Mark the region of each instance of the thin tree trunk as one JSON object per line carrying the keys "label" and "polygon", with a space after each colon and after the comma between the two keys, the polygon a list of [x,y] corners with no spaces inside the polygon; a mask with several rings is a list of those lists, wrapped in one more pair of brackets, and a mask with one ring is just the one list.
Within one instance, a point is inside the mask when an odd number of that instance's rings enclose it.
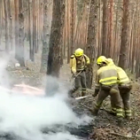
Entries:
{"label": "thin tree trunk", "polygon": [[8,17],[8,11],[7,2],[9,1],[5,0],[4,1],[4,6],[5,20],[5,49],[8,54],[9,50],[9,33],[8,20],[9,22]]}
{"label": "thin tree trunk", "polygon": [[8,10],[8,14],[9,28],[9,50],[12,50],[13,48],[12,34],[12,21],[11,8],[10,0],[8,0],[7,5]]}
{"label": "thin tree trunk", "polygon": [[108,15],[107,17],[108,9],[108,0],[103,0],[103,21],[102,34],[102,55],[103,55],[107,56],[108,54],[107,55],[108,51],[107,53],[107,46],[108,48],[107,44],[108,36],[107,37],[108,27],[107,23]]}
{"label": "thin tree trunk", "polygon": [[19,23],[19,24],[18,28],[19,26],[18,33],[18,39],[19,45],[16,51],[16,57],[19,62],[21,66],[25,66],[24,59],[24,20],[23,5],[23,0],[19,0],[19,12],[18,17],[19,21],[18,19]]}
{"label": "thin tree trunk", "polygon": [[[115,32],[114,35],[115,33],[114,38],[114,43],[113,48],[115,54],[117,53],[115,52],[117,44],[118,39],[117,41],[118,29],[118,18],[119,14],[118,16],[119,10],[119,4],[120,0],[119,0],[115,3],[117,4],[116,12],[115,25],[115,30],[114,28]],[[117,56],[115,55],[114,57],[116,60]]]}
{"label": "thin tree trunk", "polygon": [[18,41],[18,25],[19,27],[18,20],[18,0],[14,0],[15,8],[15,26],[14,24],[15,28],[15,58],[17,59],[18,56],[17,55],[16,51],[18,51],[19,42]]}
{"label": "thin tree trunk", "polygon": [[33,43],[33,38],[32,37],[33,33],[31,32],[33,32],[32,25],[32,2],[34,1],[30,0],[29,1],[28,5],[29,3],[29,39],[30,53],[30,58],[33,62],[34,60],[34,56]]}
{"label": "thin tree trunk", "polygon": [[37,11],[36,6],[36,0],[33,0],[33,12],[32,10],[33,14],[32,13],[33,17],[33,52],[34,54],[36,49],[37,51],[37,43],[36,45],[37,41],[36,43],[37,38],[36,25],[36,15],[37,17],[36,13],[36,9]]}
{"label": "thin tree trunk", "polygon": [[68,34],[67,39],[67,44],[68,52],[67,59],[67,63],[69,63],[69,59],[71,54],[70,43],[70,17],[69,19],[70,15],[70,4],[69,0],[67,2],[67,9],[68,7],[67,12],[67,36]]}
{"label": "thin tree trunk", "polygon": [[112,43],[113,31],[113,0],[110,0],[110,31],[109,36],[110,34],[109,39],[109,48],[110,46],[109,52],[109,56],[113,57],[112,47]]}
{"label": "thin tree trunk", "polygon": [[[3,8],[2,10],[3,5],[3,1],[1,1],[0,3],[0,45],[1,47],[2,42],[1,41],[2,41],[3,31],[2,32],[3,28],[2,19],[3,17],[2,16],[2,12]],[[1,49],[2,48],[0,48],[0,49]]]}
{"label": "thin tree trunk", "polygon": [[[73,20],[75,20],[74,15],[75,11],[74,4],[74,0],[71,0],[71,23],[70,22],[71,30],[70,32],[71,36],[70,45],[71,43],[70,47],[71,45],[71,54],[75,53],[74,52],[75,47],[74,46],[74,31],[75,27],[74,29],[75,25],[75,21]],[[70,0],[69,0],[69,1],[70,1]]]}
{"label": "thin tree trunk", "polygon": [[101,34],[101,27],[102,29],[101,22],[101,0],[99,0],[99,11],[98,9],[99,15],[99,20],[98,25],[99,23],[98,28],[98,55],[96,56],[99,56],[100,55],[102,51],[102,47]]}

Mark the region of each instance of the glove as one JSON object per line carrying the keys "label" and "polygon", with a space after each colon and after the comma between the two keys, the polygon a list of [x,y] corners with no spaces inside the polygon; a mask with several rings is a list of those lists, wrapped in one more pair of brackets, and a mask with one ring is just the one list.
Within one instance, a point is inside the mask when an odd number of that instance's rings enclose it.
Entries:
{"label": "glove", "polygon": [[99,89],[95,89],[94,95],[93,93],[92,96],[95,97],[98,95]]}
{"label": "glove", "polygon": [[94,97],[96,97],[98,93],[95,93],[91,95]]}

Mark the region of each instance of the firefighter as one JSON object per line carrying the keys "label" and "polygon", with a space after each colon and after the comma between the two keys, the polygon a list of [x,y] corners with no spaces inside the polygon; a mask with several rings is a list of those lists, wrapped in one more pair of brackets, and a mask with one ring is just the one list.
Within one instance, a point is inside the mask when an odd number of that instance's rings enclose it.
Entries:
{"label": "firefighter", "polygon": [[[130,118],[132,117],[132,113],[130,105],[130,95],[132,87],[132,84],[129,78],[124,70],[120,67],[116,66],[118,75],[118,85],[121,97],[123,102],[125,117],[129,119]],[[109,65],[115,65],[112,59],[110,58],[108,58]],[[115,105],[111,99],[111,106],[114,106],[115,108]]]}
{"label": "firefighter", "polygon": [[116,106],[116,115],[119,117],[123,117],[122,103],[120,99],[121,99],[120,94],[118,89],[117,80],[117,73],[116,68],[115,66],[111,66],[107,65],[108,63],[107,58],[104,56],[100,56],[97,60],[97,64],[99,67],[98,71],[97,69],[96,80],[95,91],[93,95],[93,97],[96,97],[98,95],[96,102],[93,109],[93,115],[97,115],[100,108],[102,104],[102,103],[107,96],[110,95],[112,99]]}
{"label": "firefighter", "polygon": [[78,50],[77,48],[72,56],[71,54],[70,62],[70,66],[72,75],[75,79],[75,85],[73,89],[69,91],[71,92],[70,93],[71,95],[81,87],[82,87],[82,95],[83,97],[86,93],[86,87],[87,89],[86,82],[86,69],[89,64],[90,64],[90,60],[88,56],[84,54],[84,50],[80,48],[78,48]]}

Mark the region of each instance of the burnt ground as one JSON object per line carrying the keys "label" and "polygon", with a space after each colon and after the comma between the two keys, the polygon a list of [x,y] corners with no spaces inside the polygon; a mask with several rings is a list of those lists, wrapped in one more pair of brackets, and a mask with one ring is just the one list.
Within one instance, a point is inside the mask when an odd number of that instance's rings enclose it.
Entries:
{"label": "burnt ground", "polygon": [[[140,139],[140,113],[140,86],[139,82],[133,82],[133,90],[131,96],[131,101],[133,114],[133,118],[131,120],[123,119],[119,119],[112,115],[108,113],[107,109],[108,110],[110,106],[110,102],[108,97],[103,104],[98,116],[95,119],[95,121],[91,128],[91,125],[90,128],[90,133],[88,137],[88,139],[101,140],[122,140],[133,139],[135,140]],[[21,68],[17,69],[8,70],[9,76],[13,78],[12,83],[18,83],[23,81],[28,84],[33,86],[40,87],[44,86],[44,81],[42,81],[42,77],[46,74],[44,73],[40,73],[24,69],[25,68]],[[92,108],[92,104],[96,101],[93,98],[89,97],[74,104],[76,110],[79,110],[79,112],[83,111],[91,115],[91,112],[87,109]],[[70,78],[70,73],[69,66],[70,65],[66,64],[61,69],[60,79],[65,82],[68,82]],[[90,90],[89,94],[92,94],[90,93],[94,90]]]}

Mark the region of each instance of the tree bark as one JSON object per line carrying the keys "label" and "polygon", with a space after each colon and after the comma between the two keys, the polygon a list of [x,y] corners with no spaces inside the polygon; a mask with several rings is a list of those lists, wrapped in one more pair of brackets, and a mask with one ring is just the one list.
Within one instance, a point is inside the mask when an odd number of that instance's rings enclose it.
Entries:
{"label": "tree bark", "polygon": [[61,53],[62,37],[63,31],[64,19],[65,7],[65,3],[64,5],[65,0],[53,0],[53,14],[51,30],[49,46],[48,64],[47,71],[47,75],[51,75],[57,77],[59,77],[60,68],[61,68],[63,58],[62,60],[62,56]]}
{"label": "tree bark", "polygon": [[8,20],[9,22],[8,17],[8,9],[7,5],[8,1],[6,0],[4,0],[4,6],[5,20],[5,49],[8,54],[9,50],[9,33]]}
{"label": "tree bark", "polygon": [[107,38],[108,40],[107,35],[108,29],[107,22],[108,17],[107,19],[108,7],[108,0],[103,0],[103,21],[102,34],[102,55],[108,56],[107,55],[108,51],[107,53],[108,48],[107,50],[108,47],[107,44]]}
{"label": "tree bark", "polygon": [[18,10],[19,12],[18,7],[18,0],[14,0],[15,8],[15,20],[14,24],[15,22],[14,28],[15,26],[15,58],[17,58],[16,52],[18,49],[19,44],[18,41],[18,25],[19,27],[18,22]]}
{"label": "tree bark", "polygon": [[98,7],[97,3],[98,3],[97,1],[99,0],[91,0],[90,8],[89,19],[88,31],[87,42],[86,53],[90,58],[91,63],[90,64],[88,68],[87,69],[87,75],[86,73],[87,79],[87,87],[91,88],[92,84],[93,74],[93,63],[95,55],[94,56],[95,52],[96,38],[97,19]]}
{"label": "tree bark", "polygon": [[33,34],[32,19],[32,5],[33,1],[31,0],[28,1],[29,7],[29,39],[30,53],[30,58],[33,62],[34,60],[34,56],[33,43],[33,36],[32,38]]}
{"label": "tree bark", "polygon": [[12,36],[13,38],[12,31],[12,18],[11,9],[12,11],[11,7],[10,0],[8,0],[7,5],[8,10],[8,14],[9,28],[9,50],[11,51],[13,49],[13,45]]}
{"label": "tree bark", "polygon": [[128,68],[128,64],[127,62],[128,58],[128,54],[129,40],[129,4],[130,0],[123,0],[123,15],[122,26],[121,41],[120,55],[119,60],[119,66],[123,68],[123,69],[127,69]]}
{"label": "tree bark", "polygon": [[[3,8],[2,4],[3,6],[3,1],[0,1],[0,45],[1,47],[2,41],[1,43],[2,33],[3,28],[2,19],[2,6]],[[2,48],[0,48],[0,49],[1,49]]]}
{"label": "tree bark", "polygon": [[15,54],[16,58],[20,64],[21,66],[25,66],[24,59],[24,20],[23,5],[23,0],[19,0],[19,7],[18,22],[18,26],[19,24],[18,29],[18,46],[17,46]]}
{"label": "tree bark", "polygon": [[33,52],[34,54],[37,47],[37,43],[36,45],[37,41],[37,37],[36,24],[36,15],[37,17],[36,13],[36,9],[37,11],[36,6],[36,0],[34,0],[33,3],[33,12],[32,10],[33,14],[32,13],[33,17]]}
{"label": "tree bark", "polygon": [[43,2],[44,8],[44,19],[43,23],[44,21],[43,28],[43,32],[44,30],[43,35],[43,41],[42,54],[42,58],[41,63],[42,63],[41,67],[41,71],[45,70],[44,69],[44,64],[48,65],[47,64],[48,58],[48,53],[49,49],[48,51],[49,41],[49,36],[48,31],[47,31],[49,27],[48,22],[48,0],[44,0],[44,4]]}
{"label": "tree bark", "polygon": [[107,44],[108,36],[107,37],[108,29],[107,21],[108,17],[107,15],[108,11],[108,0],[103,0],[103,20],[102,35],[102,55],[108,56],[106,55],[108,55],[107,52],[108,54],[107,49],[108,51],[107,47],[108,48]]}
{"label": "tree bark", "polygon": [[71,29],[71,33],[70,31],[71,35],[71,39],[70,37],[71,41],[70,40],[71,48],[71,56],[74,52],[74,48],[75,50],[74,43],[74,36],[75,22],[74,15],[75,11],[74,13],[75,9],[74,4],[74,0],[71,0],[71,24],[70,22]]}
{"label": "tree bark", "polygon": [[114,53],[112,49],[112,45],[113,31],[113,14],[114,16],[113,9],[113,0],[110,0],[110,24],[109,22],[110,27],[109,38],[109,57],[113,57],[113,53]]}

